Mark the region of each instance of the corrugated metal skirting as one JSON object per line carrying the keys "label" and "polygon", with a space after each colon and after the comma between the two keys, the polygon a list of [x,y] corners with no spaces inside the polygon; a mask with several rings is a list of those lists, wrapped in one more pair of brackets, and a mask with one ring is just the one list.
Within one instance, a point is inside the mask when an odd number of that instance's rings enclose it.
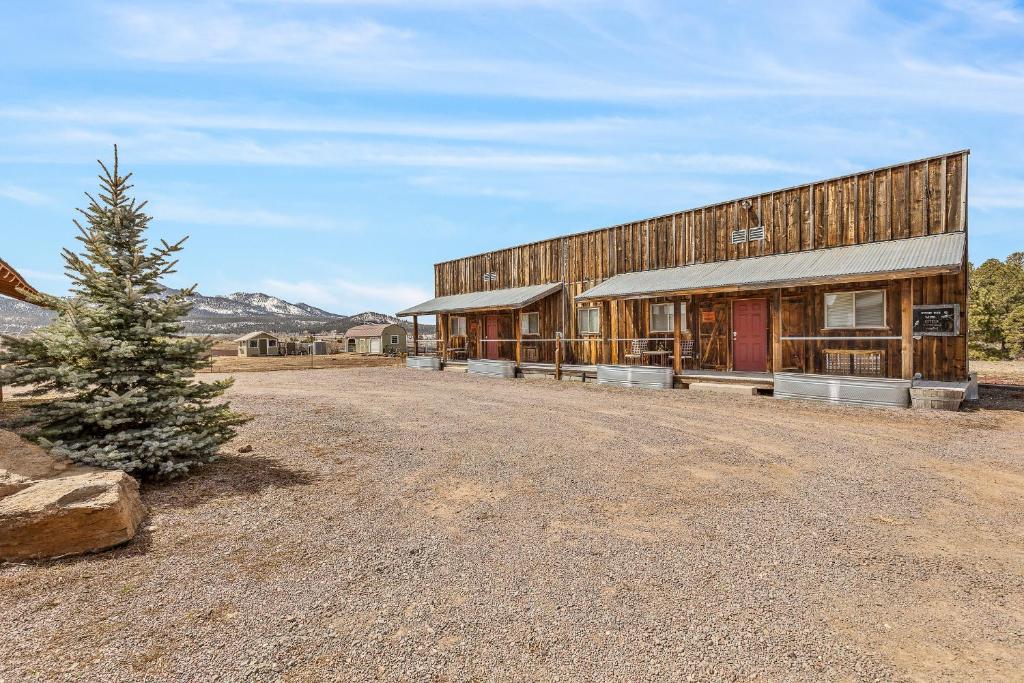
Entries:
{"label": "corrugated metal skirting", "polygon": [[791,373],[774,373],[774,398],[814,400],[842,404],[907,408],[910,403],[911,380],[822,375]]}
{"label": "corrugated metal skirting", "polygon": [[499,360],[470,359],[467,363],[467,373],[506,378],[515,378],[516,366],[513,361]]}
{"label": "corrugated metal skirting", "polygon": [[667,367],[635,366],[625,365],[597,365],[597,381],[600,384],[633,388],[672,389],[673,377],[672,369]]}
{"label": "corrugated metal skirting", "polygon": [[415,369],[439,371],[441,368],[440,359],[435,356],[407,356],[407,367]]}

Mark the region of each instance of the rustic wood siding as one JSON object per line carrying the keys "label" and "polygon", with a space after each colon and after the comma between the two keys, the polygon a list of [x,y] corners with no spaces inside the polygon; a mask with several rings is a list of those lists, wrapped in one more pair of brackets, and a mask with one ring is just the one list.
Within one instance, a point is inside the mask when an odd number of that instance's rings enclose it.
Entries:
{"label": "rustic wood siding", "polygon": [[[966,193],[967,151],[963,151],[748,197],[658,217],[537,242],[440,263],[435,266],[435,294],[439,296],[564,281],[564,293],[545,305],[558,315],[566,338],[577,338],[574,297],[610,277],[621,273],[898,239],[966,230]],[[952,338],[927,338],[915,345],[916,365],[934,380],[966,376],[966,336]],[[914,280],[914,303],[959,303],[966,312],[966,274]],[[732,230],[763,225],[765,239],[731,244]],[[591,360],[595,354],[592,343],[569,344],[567,359]],[[497,274],[494,281],[483,280],[488,272]],[[898,342],[888,359],[898,356]]]}

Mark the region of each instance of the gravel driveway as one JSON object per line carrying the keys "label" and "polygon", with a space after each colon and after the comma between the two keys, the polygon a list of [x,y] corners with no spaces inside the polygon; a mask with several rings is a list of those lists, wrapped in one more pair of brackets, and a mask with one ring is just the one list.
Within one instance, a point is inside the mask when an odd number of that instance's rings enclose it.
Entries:
{"label": "gravel driveway", "polygon": [[960,414],[839,408],[755,397],[616,389],[547,380],[500,380],[393,367],[241,374],[230,394],[236,408],[254,415],[235,446],[253,445],[253,453],[231,455],[187,480],[145,488],[150,524],[131,544],[110,553],[43,563],[0,566],[0,680],[295,680],[645,680],[1014,679],[1024,667],[1024,400],[1005,400]]}

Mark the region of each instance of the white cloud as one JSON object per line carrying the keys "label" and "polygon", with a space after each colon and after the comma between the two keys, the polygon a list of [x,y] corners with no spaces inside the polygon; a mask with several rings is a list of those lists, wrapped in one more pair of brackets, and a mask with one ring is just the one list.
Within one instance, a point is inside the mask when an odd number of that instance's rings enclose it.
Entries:
{"label": "white cloud", "polygon": [[321,216],[301,213],[288,213],[256,208],[236,208],[198,204],[191,201],[162,197],[150,201],[145,210],[157,221],[169,221],[179,223],[212,226],[310,231],[360,230],[362,226],[356,223],[343,224],[333,219]]}
{"label": "white cloud", "polygon": [[986,182],[972,180],[969,202],[971,207],[988,210],[993,209],[1024,209],[1024,181],[1006,180],[990,180]]}
{"label": "white cloud", "polygon": [[110,12],[123,32],[115,47],[128,56],[166,62],[259,63],[293,64],[337,59],[365,53],[379,47],[392,48],[409,37],[410,32],[366,20],[342,24],[322,22],[284,21],[266,21],[239,13],[206,8],[201,5],[194,5],[183,11],[163,8],[155,9],[122,5]]}
{"label": "white cloud", "polygon": [[546,141],[602,134],[609,135],[648,128],[654,123],[648,120],[622,117],[600,117],[554,120],[454,120],[449,117],[442,120],[417,119],[413,120],[313,116],[292,112],[273,110],[262,113],[253,113],[260,105],[247,102],[244,112],[231,111],[216,103],[173,100],[134,101],[129,107],[120,102],[100,101],[88,102],[74,106],[0,106],[0,118],[37,124],[45,122],[63,126],[130,127],[141,129],[257,131],[279,133],[315,133],[459,140],[515,141]]}
{"label": "white cloud", "polygon": [[302,302],[336,312],[351,314],[368,310],[386,313],[392,313],[432,297],[424,287],[405,283],[367,284],[344,278],[334,278],[321,281],[288,281],[277,279],[265,279],[261,287],[268,292],[294,302]]}
{"label": "white cloud", "polygon": [[52,198],[47,195],[16,185],[10,184],[0,185],[0,196],[19,203],[36,206],[47,205],[53,203]]}

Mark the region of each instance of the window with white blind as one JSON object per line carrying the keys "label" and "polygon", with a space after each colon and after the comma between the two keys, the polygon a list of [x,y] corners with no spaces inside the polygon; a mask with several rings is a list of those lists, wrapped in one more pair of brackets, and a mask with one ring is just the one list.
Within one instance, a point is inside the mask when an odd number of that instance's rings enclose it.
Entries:
{"label": "window with white blind", "polygon": [[524,335],[540,335],[539,322],[539,312],[530,312],[528,313],[523,313],[520,320],[521,326],[521,333]]}
{"label": "window with white blind", "polygon": [[852,292],[830,293],[825,294],[825,327],[829,329],[872,328],[885,328],[885,290],[865,290]]}
{"label": "window with white blind", "polygon": [[466,336],[466,317],[451,317],[449,320],[449,332],[451,337],[462,337]]}
{"label": "window with white blind", "polygon": [[[665,303],[661,304],[652,304],[650,311],[650,332],[655,333],[674,332],[674,305],[670,303]],[[684,302],[680,307],[681,321],[680,319],[681,330],[686,330],[686,306]]]}
{"label": "window with white blind", "polygon": [[652,304],[650,308],[650,332],[672,332],[674,328],[674,317],[673,304],[669,303]]}
{"label": "window with white blind", "polygon": [[578,311],[578,328],[580,334],[600,334],[600,309],[596,307],[584,308]]}

